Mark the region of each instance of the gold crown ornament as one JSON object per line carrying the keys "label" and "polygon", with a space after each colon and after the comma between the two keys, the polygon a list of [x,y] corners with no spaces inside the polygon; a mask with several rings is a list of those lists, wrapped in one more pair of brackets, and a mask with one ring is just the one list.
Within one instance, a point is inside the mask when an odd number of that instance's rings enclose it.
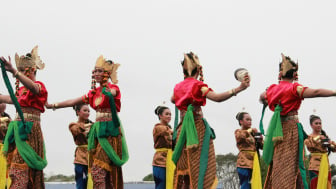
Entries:
{"label": "gold crown ornament", "polygon": [[23,70],[26,68],[32,68],[41,70],[44,69],[45,65],[40,58],[40,57],[38,54],[38,46],[35,46],[32,50],[30,54],[19,56],[16,52],[15,56],[15,60],[17,69],[22,70]]}
{"label": "gold crown ornament", "polygon": [[292,69],[296,69],[297,72],[298,69],[298,64],[296,67],[292,65],[290,61],[291,61],[290,57],[286,57],[283,53],[281,53],[282,59],[281,66],[282,76],[285,76],[287,72],[288,71]]}
{"label": "gold crown ornament", "polygon": [[188,71],[188,73],[190,77],[192,72],[197,66],[197,68],[201,67],[201,65],[199,61],[198,56],[196,55],[192,52],[191,52],[187,54],[184,54],[184,59],[182,63],[183,68]]}
{"label": "gold crown ornament", "polygon": [[104,55],[100,55],[97,60],[96,63],[95,67],[98,68],[103,68],[105,72],[106,71],[110,73],[110,76],[112,83],[116,84],[118,83],[117,76],[117,70],[120,65],[120,64],[112,62],[113,61],[107,60],[102,56]]}

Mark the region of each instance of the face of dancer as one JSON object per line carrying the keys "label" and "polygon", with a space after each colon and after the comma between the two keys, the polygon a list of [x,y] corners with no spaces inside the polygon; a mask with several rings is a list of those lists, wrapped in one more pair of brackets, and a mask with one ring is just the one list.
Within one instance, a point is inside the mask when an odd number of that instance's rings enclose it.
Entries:
{"label": "face of dancer", "polygon": [[247,129],[251,128],[252,120],[251,116],[248,114],[244,114],[243,118],[240,122],[241,126],[243,129]]}
{"label": "face of dancer", "polygon": [[104,73],[104,69],[102,68],[98,68],[96,67],[93,74],[94,76],[94,80],[95,78],[96,82],[101,83],[102,82]]}
{"label": "face of dancer", "polygon": [[320,133],[322,129],[322,124],[321,119],[317,119],[313,121],[311,125],[312,128],[315,133]]}
{"label": "face of dancer", "polygon": [[4,103],[0,103],[0,117],[2,113],[3,114],[4,113],[6,108],[6,104]]}
{"label": "face of dancer", "polygon": [[79,120],[85,121],[88,120],[90,114],[90,110],[88,106],[87,105],[83,105],[79,111],[77,111],[77,113]]}
{"label": "face of dancer", "polygon": [[166,124],[164,125],[168,125],[168,124],[171,120],[171,112],[168,108],[164,110],[160,116],[159,114],[159,116],[161,123]]}

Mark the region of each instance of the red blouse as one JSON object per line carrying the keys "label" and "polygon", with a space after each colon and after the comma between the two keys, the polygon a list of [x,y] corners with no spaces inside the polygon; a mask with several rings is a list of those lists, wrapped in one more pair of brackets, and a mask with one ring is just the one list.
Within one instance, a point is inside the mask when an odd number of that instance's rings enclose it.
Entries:
{"label": "red blouse", "polygon": [[[285,81],[280,81],[280,83],[278,84],[274,84],[269,87],[266,92],[266,97],[268,101],[269,108],[270,108],[273,112],[276,106],[276,105],[280,103],[282,107],[283,111],[282,109],[281,115],[286,115],[290,112],[293,111],[297,111],[300,107],[301,103],[303,99],[302,95],[304,91],[307,87],[304,87],[301,84],[297,83],[292,83]],[[298,86],[302,86],[303,88],[303,89],[300,95],[297,94],[297,88]]]}
{"label": "red blouse", "polygon": [[20,87],[18,93],[19,91],[19,94],[18,101],[21,107],[26,107],[35,108],[39,110],[43,113],[45,111],[44,106],[47,100],[48,94],[44,84],[43,83],[39,81],[35,81],[34,83],[38,84],[40,89],[39,92],[39,94],[35,94],[29,90],[24,86]]}
{"label": "red blouse", "polygon": [[204,94],[202,94],[201,88],[204,87],[208,87],[208,85],[203,83],[202,81],[197,80],[193,78],[186,78],[185,80],[175,85],[174,92],[174,96],[175,104],[179,110],[187,110],[188,105],[191,104],[195,106],[204,106],[206,103],[206,93],[213,90],[209,88],[209,90]]}
{"label": "red blouse", "polygon": [[[96,87],[96,92],[97,93],[93,94],[91,89],[86,95],[82,96],[83,103],[90,104],[91,107],[96,110],[99,109],[105,109],[110,108],[109,100],[102,92],[103,87],[98,87],[97,89]],[[120,112],[121,104],[121,100],[120,102],[121,96],[121,94],[118,86],[110,83],[108,85],[109,90],[110,89],[115,89],[116,91],[116,95],[114,98],[115,103],[117,111],[118,112]]]}

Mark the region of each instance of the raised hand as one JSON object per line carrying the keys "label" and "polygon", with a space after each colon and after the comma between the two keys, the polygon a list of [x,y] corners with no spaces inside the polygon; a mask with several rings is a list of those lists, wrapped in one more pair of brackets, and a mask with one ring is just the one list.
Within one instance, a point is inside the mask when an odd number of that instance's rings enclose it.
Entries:
{"label": "raised hand", "polygon": [[0,58],[2,61],[4,65],[6,70],[12,73],[14,73],[15,69],[12,65],[11,63],[11,59],[9,55],[8,58],[8,62],[3,56],[1,57]]}

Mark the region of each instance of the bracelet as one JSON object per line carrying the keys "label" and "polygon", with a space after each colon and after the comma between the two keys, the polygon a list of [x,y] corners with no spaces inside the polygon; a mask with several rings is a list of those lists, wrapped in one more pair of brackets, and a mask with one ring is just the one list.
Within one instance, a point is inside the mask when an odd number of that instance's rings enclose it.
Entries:
{"label": "bracelet", "polygon": [[333,90],[333,96],[336,96],[336,90]]}
{"label": "bracelet", "polygon": [[16,77],[20,76],[21,73],[17,70],[13,75],[13,77],[18,78]]}
{"label": "bracelet", "polygon": [[52,106],[53,111],[55,111],[57,109],[58,105],[57,103],[54,103]]}
{"label": "bracelet", "polygon": [[234,88],[229,91],[229,92],[231,96],[236,96],[237,95]]}

